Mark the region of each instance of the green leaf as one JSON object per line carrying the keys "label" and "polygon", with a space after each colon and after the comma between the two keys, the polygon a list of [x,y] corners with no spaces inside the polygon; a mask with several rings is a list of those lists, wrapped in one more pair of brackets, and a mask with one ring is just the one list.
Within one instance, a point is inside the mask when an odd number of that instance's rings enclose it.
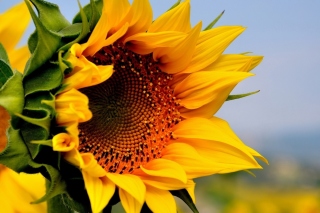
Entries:
{"label": "green leaf", "polygon": [[86,208],[80,203],[74,200],[69,196],[66,194],[62,194],[57,196],[56,196],[49,200],[48,200],[47,204],[49,205],[47,207],[48,211],[46,212],[51,213],[55,213],[60,212],[67,213],[84,212],[89,212],[90,210],[88,211],[88,208]]}
{"label": "green leaf", "polygon": [[91,9],[92,11],[92,15],[90,19],[89,18],[90,22],[90,30],[92,31],[96,25],[99,20],[101,16],[103,6],[103,2],[104,1],[100,0],[96,2],[94,0],[90,0]]}
{"label": "green leaf", "polygon": [[37,46],[38,42],[38,36],[37,31],[35,31],[29,36],[28,41],[28,47],[31,54],[33,54]]}
{"label": "green leaf", "polygon": [[70,25],[58,32],[62,37],[67,38],[74,38],[74,39],[78,37],[82,30],[82,23],[78,23]]}
{"label": "green leaf", "polygon": [[192,200],[192,199],[189,194],[187,190],[185,189],[180,189],[182,190],[178,190],[170,191],[171,194],[177,197],[178,197],[185,202],[188,206],[193,212],[194,213],[199,213],[199,212],[196,207]]}
{"label": "green leaf", "polygon": [[5,149],[1,152],[0,153],[0,163],[6,166],[19,173],[23,171],[29,166],[28,163],[31,159],[31,157],[29,154],[27,147],[22,138],[19,130],[14,130],[11,126],[7,131],[7,135],[8,143]]}
{"label": "green leaf", "polygon": [[230,94],[226,100],[227,101],[238,99],[243,98],[247,96],[249,96],[257,93],[261,91],[259,90],[256,91],[243,94],[231,95]]}
{"label": "green leaf", "polygon": [[49,91],[58,88],[61,84],[63,80],[63,74],[58,64],[46,63],[39,69],[40,70],[29,75],[24,78],[25,90],[25,95],[28,95],[35,92],[42,91]]}
{"label": "green leaf", "polygon": [[7,63],[8,64],[10,64],[8,56],[6,51],[3,45],[0,43],[0,59]]}
{"label": "green leaf", "polygon": [[71,24],[68,21],[61,13],[58,6],[49,2],[48,2],[41,0],[30,0],[33,4],[37,10],[38,12],[39,19],[41,22],[48,30],[56,32],[61,30],[61,29],[65,28]]}
{"label": "green leaf", "polygon": [[[33,36],[29,40],[29,48],[32,53],[33,53],[27,64],[24,72],[26,77],[27,76],[29,75],[48,61],[61,45],[61,37],[48,29],[46,27],[38,17],[37,17],[30,4],[27,0],[25,0],[25,1],[30,13],[36,27],[36,30],[37,36]],[[52,20],[56,20],[52,17],[51,18]],[[36,42],[36,48],[35,46],[34,48],[35,44]]]}
{"label": "green leaf", "polygon": [[4,85],[13,74],[13,73],[10,66],[2,59],[0,59],[0,88]]}
{"label": "green leaf", "polygon": [[70,42],[59,49],[59,51],[64,50],[62,51],[67,51],[72,45],[79,42],[86,37],[89,32],[90,32],[90,28],[86,15],[81,6],[79,2],[80,13],[82,21],[82,28],[81,32],[77,38],[71,42]]}
{"label": "green leaf", "polygon": [[217,23],[224,13],[226,11],[222,11],[220,15],[213,20],[204,30],[205,31],[210,29]]}
{"label": "green leaf", "polygon": [[[50,114],[48,111],[44,110],[24,110],[24,112],[23,113],[28,115],[30,116],[27,116],[20,114],[17,113],[16,115],[25,121],[31,124],[41,127],[48,132],[47,136],[43,137],[46,138],[47,138],[49,134],[49,131],[51,120]],[[32,140],[28,141],[29,142]]]}
{"label": "green leaf", "polygon": [[[96,25],[101,15],[103,6],[103,0],[90,0],[90,3],[83,7],[83,10],[90,24],[90,30],[92,31]],[[81,17],[81,13],[79,12],[74,18],[72,22],[75,23],[82,23],[83,21],[83,19]]]}
{"label": "green leaf", "polygon": [[53,167],[53,166],[46,164],[40,164],[32,161],[29,163],[31,167],[37,169],[48,179],[47,184],[47,188],[46,193],[43,197],[36,201],[35,201],[31,203],[38,203],[46,201],[60,194],[62,194],[66,192],[66,184],[63,180],[58,170]]}
{"label": "green leaf", "polygon": [[17,71],[16,70],[13,74],[1,88],[0,91],[0,105],[4,107],[7,110],[11,117],[11,125],[15,128],[17,124],[19,119],[14,115],[17,113],[21,113],[23,109],[24,103],[24,91],[22,81],[22,74]]}
{"label": "green leaf", "polygon": [[27,96],[25,103],[25,109],[30,110],[36,110],[40,109],[45,110],[50,110],[51,112],[51,114],[55,114],[54,110],[55,108],[55,98],[50,92],[46,91],[42,92],[37,92]]}

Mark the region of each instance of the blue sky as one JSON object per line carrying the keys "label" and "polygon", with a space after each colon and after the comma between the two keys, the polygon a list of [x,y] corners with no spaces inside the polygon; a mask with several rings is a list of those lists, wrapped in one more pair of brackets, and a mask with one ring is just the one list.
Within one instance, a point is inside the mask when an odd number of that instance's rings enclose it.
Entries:
{"label": "blue sky", "polygon": [[[191,18],[193,26],[202,19],[204,27],[211,22],[219,13],[225,10],[225,14],[216,25],[241,25],[247,27],[246,31],[235,40],[226,51],[226,53],[239,53],[249,51],[265,57],[263,62],[253,71],[256,75],[239,84],[233,93],[243,93],[258,90],[262,90],[258,94],[250,97],[225,103],[217,115],[227,120],[233,128],[243,139],[247,139],[255,147],[259,147],[259,141],[253,140],[264,135],[274,135],[280,132],[293,132],[297,133],[320,132],[320,22],[320,15],[319,11],[320,1],[312,0],[303,1],[299,0],[273,0],[263,1],[241,0],[230,0],[226,1],[220,0],[191,0],[192,10]],[[78,9],[76,0],[68,0],[67,5],[65,0],[51,0],[60,6],[63,13],[70,20]],[[166,11],[176,0],[151,0],[155,17]],[[9,1],[0,0],[1,12],[10,5],[20,2],[15,0]],[[86,4],[90,0],[81,0],[82,5]],[[320,145],[320,136],[318,140]]]}

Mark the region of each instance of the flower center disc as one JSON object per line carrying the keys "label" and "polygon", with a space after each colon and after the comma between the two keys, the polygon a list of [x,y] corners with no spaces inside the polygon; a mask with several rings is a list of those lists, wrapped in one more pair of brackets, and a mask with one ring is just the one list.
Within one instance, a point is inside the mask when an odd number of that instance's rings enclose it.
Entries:
{"label": "flower center disc", "polygon": [[177,108],[178,104],[173,95],[173,91],[168,84],[172,76],[161,71],[151,55],[141,55],[134,53],[126,48],[122,43],[115,43],[114,45],[108,46],[103,48],[92,57],[87,58],[97,65],[108,65],[112,64],[114,67],[114,73],[109,79],[98,85],[82,89],[80,91],[89,97],[89,107],[93,114],[93,118],[89,121],[79,125],[80,135],[80,142],[79,151],[84,153],[89,152],[93,153],[97,161],[106,171],[116,173],[130,173],[144,164],[153,159],[160,158],[162,150],[170,139],[172,135],[172,127],[180,121],[180,116]]}

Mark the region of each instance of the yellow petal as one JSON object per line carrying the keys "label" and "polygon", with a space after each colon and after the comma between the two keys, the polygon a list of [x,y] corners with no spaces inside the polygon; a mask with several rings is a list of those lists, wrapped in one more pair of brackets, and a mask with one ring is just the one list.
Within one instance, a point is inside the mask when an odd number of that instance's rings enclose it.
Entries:
{"label": "yellow petal", "polygon": [[8,52],[12,51],[18,43],[27,27],[30,21],[30,15],[28,10],[24,2],[23,2],[9,9],[9,10],[2,14],[0,14],[0,41],[5,48]]}
{"label": "yellow petal", "polygon": [[[79,50],[77,52],[76,56],[79,56],[83,54],[86,55],[86,56],[95,54],[101,47],[100,44],[100,42],[105,40],[109,30],[112,27],[110,21],[109,23],[108,18],[106,14],[104,13],[103,12],[100,18],[92,32],[87,42],[83,44],[79,45],[80,44],[74,44],[73,46],[77,45],[79,46]],[[72,46],[71,49],[73,48]]]}
{"label": "yellow petal", "polygon": [[113,195],[115,191],[115,184],[107,178],[105,177],[94,177],[92,176],[88,173],[83,171],[82,173],[84,180],[86,189],[90,200],[92,211],[94,213],[98,213],[102,212],[102,211],[109,202]]}
{"label": "yellow petal", "polygon": [[185,189],[188,191],[188,192],[190,196],[191,197],[194,204],[196,203],[195,192],[195,188],[196,184],[195,183],[193,180],[189,180],[190,182],[189,186],[190,184],[190,186]]}
{"label": "yellow petal", "polygon": [[[22,73],[23,73],[25,66],[27,61],[30,56],[30,54],[29,50],[27,46],[26,46],[19,48],[19,49],[8,52],[8,55],[12,68],[16,69]],[[1,39],[0,41],[1,43]]]}
{"label": "yellow petal", "polygon": [[[220,168],[226,167],[220,172],[228,172],[233,169],[235,170],[253,168],[262,168],[256,161],[248,148],[233,132],[228,126],[226,122],[221,119],[215,117],[211,119],[197,118],[190,118],[183,121],[178,124],[174,128],[173,136],[177,138],[176,142],[183,142],[191,145],[204,157],[215,163],[221,163]],[[215,153],[215,154],[210,157],[211,153]],[[196,142],[192,141],[193,138]]]}
{"label": "yellow petal", "polygon": [[183,73],[190,73],[201,70],[208,66],[208,65],[212,63],[219,58],[219,57],[223,52],[235,38],[243,32],[245,28],[238,26],[232,27],[234,26],[222,26],[224,27],[219,27],[209,30],[201,32],[190,64],[187,69],[184,70]]}
{"label": "yellow petal", "polygon": [[151,24],[153,19],[153,17],[152,8],[150,3],[149,0],[134,0],[131,7],[132,12],[133,16],[130,21],[129,28],[126,34],[126,37],[137,34],[137,33],[146,32]]}
{"label": "yellow petal", "polygon": [[80,168],[83,167],[84,163],[81,155],[77,149],[73,149],[68,152],[63,153],[63,156],[65,160],[76,166]]}
{"label": "yellow petal", "polygon": [[[216,100],[214,100],[198,108],[194,109],[190,109],[183,107],[180,109],[179,110],[180,113],[182,117],[187,118],[197,117],[210,118],[219,110],[220,106],[221,105],[216,103],[219,102]],[[222,97],[220,102],[223,102],[223,101]],[[220,103],[222,104],[224,103]]]}
{"label": "yellow petal", "polygon": [[140,175],[146,176],[145,175],[160,177],[164,177],[171,178],[179,180],[184,183],[187,182],[187,178],[185,173],[181,166],[175,162],[169,160],[163,159],[154,159],[145,165],[140,167],[141,170],[139,170],[133,174]]}
{"label": "yellow petal", "polygon": [[249,56],[241,54],[224,54],[226,55],[221,55],[218,59],[211,64],[207,66],[204,70],[217,71],[243,71],[243,67],[250,61],[251,62],[249,68],[246,69],[246,71],[249,71],[256,67],[262,60],[264,58],[261,56]]}
{"label": "yellow petal", "polygon": [[124,41],[128,47],[129,48],[133,51],[139,54],[148,54],[152,52],[156,49],[158,48],[171,47],[175,46],[182,42],[187,36],[187,34],[179,32],[169,31],[164,31],[166,32],[148,33],[140,33],[129,37],[124,40]]}
{"label": "yellow petal", "polygon": [[177,212],[176,205],[175,201],[173,197],[169,191],[165,190],[158,189],[150,186],[147,186],[146,197],[146,202],[148,206],[153,213],[175,213]]}
{"label": "yellow petal", "polygon": [[[228,123],[224,120],[216,117],[212,117],[210,120],[216,124],[220,128],[225,132],[227,132],[229,136],[233,138],[233,139],[239,143],[243,143],[242,142],[238,137],[232,130]],[[269,163],[267,162],[269,161],[260,154],[256,151],[252,149],[253,148],[246,146],[247,150],[254,156],[259,158],[265,162],[265,163]]]}
{"label": "yellow petal", "polygon": [[190,19],[190,2],[191,1],[187,0],[176,7],[166,12],[156,19],[149,28],[148,31],[149,32],[173,31],[188,32],[189,32],[191,28]]}
{"label": "yellow petal", "polygon": [[140,176],[141,179],[146,185],[154,187],[159,189],[166,190],[177,190],[185,188],[189,188],[192,187],[192,184],[189,179],[187,182],[182,182],[180,181],[175,178],[157,177],[155,176]]}
{"label": "yellow petal", "polygon": [[201,22],[195,26],[188,35],[179,45],[172,47],[165,48],[157,50],[152,54],[154,58],[159,60],[160,62],[159,66],[161,70],[167,73],[172,74],[177,73],[185,69],[189,64],[193,54],[194,54],[194,50],[196,46],[197,39],[201,30],[202,23]]}
{"label": "yellow petal", "polygon": [[31,204],[31,202],[35,201],[40,198],[45,194],[45,178],[40,174],[29,174],[21,173],[19,174],[8,168],[0,164],[0,196],[1,212],[9,213],[24,212],[30,213],[35,212],[46,212],[47,208],[46,201],[39,204]]}
{"label": "yellow petal", "polygon": [[142,206],[144,202],[146,189],[145,186],[139,177],[135,176],[136,175],[127,174],[107,173],[107,177],[116,184],[119,188],[119,190],[121,189],[125,191],[124,195],[125,197],[129,197],[131,196]]}
{"label": "yellow petal", "polygon": [[111,25],[112,24],[113,31],[115,32],[126,22],[132,18],[132,16],[126,17],[127,16],[129,11],[130,11],[131,6],[128,0],[104,0],[103,5],[103,14],[107,15],[108,21]]}
{"label": "yellow petal", "polygon": [[185,143],[195,148],[198,153],[209,161],[212,162],[217,163],[222,170],[217,173],[225,173],[233,171],[242,170],[250,168],[261,168],[256,161],[252,159],[252,156],[250,152],[248,154],[248,150],[246,146],[238,147],[240,146],[234,146],[224,143],[215,141],[207,140],[195,139],[181,138],[174,142]]}
{"label": "yellow petal", "polygon": [[90,174],[90,176],[95,177],[102,177],[106,175],[106,171],[98,164],[96,159],[94,157],[92,153],[81,153],[81,155],[83,162],[83,166],[81,167],[82,171],[86,172]]}
{"label": "yellow petal", "polygon": [[136,200],[133,196],[126,191],[121,188],[119,190],[119,195],[121,202],[122,205],[126,213],[140,213],[142,206],[142,204]]}
{"label": "yellow petal", "polygon": [[200,107],[212,101],[215,101],[217,110],[219,109],[226,99],[236,84],[242,80],[253,75],[249,73],[237,72],[218,72],[202,71],[191,74],[181,82],[175,86],[174,91],[176,97],[180,99],[180,104],[186,108],[191,109],[195,109]]}
{"label": "yellow petal", "polygon": [[187,144],[183,143],[170,143],[163,151],[163,156],[162,158],[174,161],[180,164],[186,172],[188,179],[192,179],[195,178],[209,175],[217,173],[221,171],[223,169],[219,166],[220,165],[213,162],[207,161],[206,159],[199,155],[197,151],[191,146]]}

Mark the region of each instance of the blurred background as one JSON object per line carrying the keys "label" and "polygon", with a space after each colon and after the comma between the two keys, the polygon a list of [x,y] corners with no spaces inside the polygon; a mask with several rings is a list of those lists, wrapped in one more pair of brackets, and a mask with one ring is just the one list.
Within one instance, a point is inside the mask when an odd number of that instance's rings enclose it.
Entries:
{"label": "blurred background", "polygon": [[[303,1],[299,0],[273,0],[263,1],[241,0],[192,0],[191,18],[193,26],[202,19],[204,27],[225,9],[224,14],[216,26],[225,25],[241,25],[247,27],[246,31],[235,40],[225,52],[232,53],[251,52],[255,54],[264,56],[264,61],[252,72],[257,75],[248,79],[238,85],[233,94],[243,93],[260,90],[258,94],[242,99],[226,102],[217,115],[227,121],[242,140],[268,158],[270,165],[266,165],[262,162],[263,170],[253,171],[256,177],[245,172],[241,172],[227,175],[217,175],[210,177],[198,179],[196,189],[197,205],[200,212],[205,213],[215,212],[220,213],[320,213],[320,82],[320,1],[312,0]],[[50,0],[60,6],[62,12],[70,21],[78,9],[77,0]],[[154,19],[173,5],[176,0],[151,0],[154,10]],[[14,0],[8,1],[0,0],[0,12],[20,1]],[[182,212],[190,212],[184,204],[179,203]],[[35,29],[31,26],[26,34],[30,34]],[[87,4],[90,0],[80,0],[83,5]],[[27,42],[25,37],[22,43]]]}

